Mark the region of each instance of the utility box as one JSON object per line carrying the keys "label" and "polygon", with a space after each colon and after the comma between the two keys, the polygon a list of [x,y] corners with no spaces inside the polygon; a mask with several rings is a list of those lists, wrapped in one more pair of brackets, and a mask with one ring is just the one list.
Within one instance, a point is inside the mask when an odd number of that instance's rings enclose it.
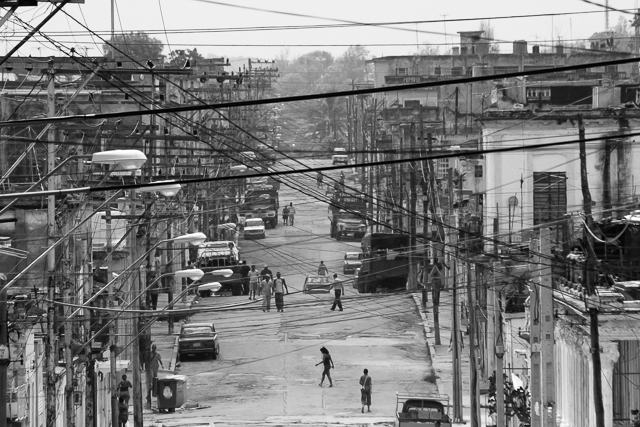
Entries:
{"label": "utility box", "polygon": [[166,411],[171,412],[175,412],[175,408],[179,408],[186,402],[187,398],[186,394],[187,378],[185,375],[170,375],[163,378],[158,378],[156,383],[157,405],[159,411],[162,412]]}

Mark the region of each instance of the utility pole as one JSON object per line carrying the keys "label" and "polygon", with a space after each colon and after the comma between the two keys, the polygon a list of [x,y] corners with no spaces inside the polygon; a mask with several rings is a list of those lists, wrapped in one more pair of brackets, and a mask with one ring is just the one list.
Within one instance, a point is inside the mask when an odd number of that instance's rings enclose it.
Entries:
{"label": "utility pole", "polygon": [[[132,377],[132,386],[133,408],[134,422],[133,427],[143,427],[143,412],[142,399],[140,355],[138,319],[137,315],[131,314],[131,332],[134,338],[134,342],[132,346],[132,364],[133,368]],[[131,282],[131,298],[133,298],[132,311],[140,310],[140,298],[137,298],[141,291],[138,278],[134,277],[129,279]],[[127,235],[128,243],[131,253],[131,259],[134,260],[138,258],[137,254],[136,233],[135,225],[131,226],[135,228]],[[129,200],[133,200],[132,196]]]}
{"label": "utility pole", "polygon": [[2,359],[0,361],[0,427],[7,427],[7,414],[6,410],[7,402],[7,393],[8,389],[7,384],[7,371],[9,363],[8,339],[7,314],[7,291],[4,287],[6,280],[6,276],[0,272],[0,351],[5,352],[6,360]]}
{"label": "utility pole", "polygon": [[458,132],[458,125],[459,105],[459,89],[457,86],[455,89],[455,102],[454,123],[454,132],[457,136]]}
{"label": "utility pole", "polygon": [[[374,212],[374,194],[373,190],[374,180],[374,175],[376,171],[374,166],[368,166],[368,193],[369,197],[368,204],[369,205],[370,231],[373,232],[373,230],[375,219],[373,212]],[[374,159],[375,153],[375,148],[374,150],[376,135],[376,127],[377,105],[377,101],[374,97],[373,102],[373,110],[371,124],[371,133],[369,143],[369,148],[370,152],[369,156],[371,164],[378,159]],[[379,197],[376,193],[376,199]]]}
{"label": "utility pole", "polygon": [[[47,334],[48,338],[45,350],[45,357],[47,361],[46,404],[46,427],[55,426],[57,415],[57,395],[55,370],[57,358],[57,352],[55,324],[55,308],[53,302],[55,298],[55,249],[47,253],[48,295],[49,302],[47,312]],[[48,245],[53,247],[56,237],[56,220],[55,195],[49,195],[47,202],[47,221]],[[55,72],[53,68],[53,61],[50,61],[48,73],[47,100],[49,117],[54,117],[56,113],[55,90]],[[51,173],[55,168],[56,144],[56,128],[52,126],[48,130],[47,159],[47,172]],[[58,190],[58,181],[53,172],[48,179],[48,190]]]}
{"label": "utility pole", "polygon": [[[592,227],[593,222],[592,213],[592,200],[589,186],[587,168],[587,160],[585,136],[585,129],[582,115],[578,115],[580,159],[580,167],[581,185],[583,197],[583,208],[585,215],[585,225],[584,238],[586,242],[587,255],[583,270],[583,282],[590,296],[596,295],[595,283],[595,271],[597,262],[593,248],[593,241],[589,232]],[[602,376],[599,338],[598,307],[589,307],[591,347],[593,370],[593,385],[594,405],[596,420],[596,427],[604,427],[605,423],[604,405],[602,391]]]}
{"label": "utility pole", "polygon": [[549,227],[540,229],[540,250],[541,254],[540,273],[540,298],[539,302],[540,310],[541,354],[540,369],[541,367],[541,399],[544,404],[542,420],[543,427],[550,427],[555,426],[556,420],[555,370],[554,357],[554,315],[553,296],[551,258],[551,235]]}
{"label": "utility pole", "polygon": [[496,394],[496,427],[505,427],[504,385],[503,363],[504,349],[504,345],[502,333],[502,311],[500,303],[500,297],[498,289],[496,287],[496,276],[499,264],[498,262],[492,262],[493,276],[493,281],[491,290],[488,293],[492,300],[492,306],[487,304],[488,311],[493,310],[494,322],[494,340],[495,344],[494,349],[495,360]]}
{"label": "utility pole", "polygon": [[[411,249],[409,253],[409,278],[408,282],[409,290],[413,290],[417,289],[417,262],[416,258],[417,241],[416,237],[417,229],[416,212],[417,208],[416,170],[417,162],[413,161],[409,163],[410,195],[410,215],[409,219],[410,245]],[[416,138],[415,131],[415,123],[411,122],[409,135],[412,158],[415,151],[415,142]]]}
{"label": "utility pole", "polygon": [[361,139],[362,159],[362,164],[360,168],[361,176],[360,175],[361,183],[361,189],[362,193],[366,193],[366,158],[367,160],[366,151],[366,134],[365,130],[366,126],[365,113],[364,100],[364,96],[360,96],[360,102],[359,104],[360,114],[358,114]]}
{"label": "utility pole", "polygon": [[[166,259],[166,273],[170,273],[174,271],[173,266],[173,242],[170,240],[167,242]],[[172,276],[169,276],[166,278],[170,285],[167,287],[168,295],[168,302],[173,301],[173,291],[174,281]],[[173,222],[170,216],[167,220],[167,239],[172,239],[173,233]],[[174,331],[174,322],[173,317],[170,313],[168,316],[168,333],[173,335]],[[163,273],[157,272],[161,275]],[[167,203],[171,203],[168,200]]]}
{"label": "utility pole", "polygon": [[[530,294],[530,339],[531,355],[530,359],[531,363],[531,405],[532,409],[542,407],[540,367],[541,360],[540,347],[541,330],[539,310],[539,298],[540,294],[539,275],[540,260],[539,249],[539,240],[532,238],[530,242],[529,253],[534,254],[532,262],[528,268],[533,269],[532,274],[533,279],[531,283],[532,288]],[[541,425],[540,411],[531,410],[531,426],[537,426]]]}
{"label": "utility pole", "polygon": [[462,385],[461,364],[460,351],[461,347],[460,336],[460,318],[458,296],[458,271],[457,267],[458,243],[458,237],[455,231],[457,226],[455,217],[453,214],[453,171],[450,167],[448,170],[448,187],[450,214],[448,218],[448,245],[455,254],[450,257],[451,268],[453,272],[452,276],[451,285],[453,305],[453,323],[452,327],[453,343],[452,359],[453,375],[453,421],[459,423],[463,423],[462,396]]}
{"label": "utility pole", "polygon": [[468,323],[469,339],[469,356],[470,378],[470,423],[471,427],[480,427],[479,406],[479,396],[478,369],[477,365],[478,361],[476,354],[476,323],[477,319],[476,315],[475,306],[476,302],[475,297],[475,289],[473,289],[474,282],[472,272],[471,263],[467,260],[467,300],[469,315]]}

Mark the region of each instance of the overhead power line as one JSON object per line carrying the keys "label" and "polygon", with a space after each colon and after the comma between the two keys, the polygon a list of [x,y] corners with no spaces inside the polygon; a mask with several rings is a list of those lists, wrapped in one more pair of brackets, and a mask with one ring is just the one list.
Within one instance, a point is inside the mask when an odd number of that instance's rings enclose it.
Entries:
{"label": "overhead power line", "polygon": [[631,57],[615,60],[603,61],[517,72],[470,77],[466,77],[444,81],[426,82],[341,91],[282,97],[197,105],[193,105],[137,111],[125,111],[109,113],[100,113],[17,120],[0,122],[0,127],[15,126],[38,125],[63,122],[74,120],[88,120],[143,116],[155,114],[175,113],[250,106],[265,105],[280,103],[306,101],[310,100],[362,95],[438,87],[459,84],[464,84],[508,78],[523,77],[530,75],[540,75],[616,65],[640,62],[640,58]]}

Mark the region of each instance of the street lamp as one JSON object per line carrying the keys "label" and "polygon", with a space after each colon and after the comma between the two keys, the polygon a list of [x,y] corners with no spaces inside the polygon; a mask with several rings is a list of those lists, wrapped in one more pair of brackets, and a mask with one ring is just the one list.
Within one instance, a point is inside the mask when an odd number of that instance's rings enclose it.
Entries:
{"label": "street lamp", "polygon": [[175,197],[182,187],[181,184],[175,182],[175,181],[168,180],[166,181],[157,181],[149,183],[154,185],[147,186],[141,190],[147,192],[159,192],[165,197]]}
{"label": "street lamp", "polygon": [[110,151],[97,152],[92,155],[92,163],[111,165],[115,165],[117,170],[124,170],[131,171],[140,169],[145,163],[147,159],[144,153],[138,150],[108,150]]}

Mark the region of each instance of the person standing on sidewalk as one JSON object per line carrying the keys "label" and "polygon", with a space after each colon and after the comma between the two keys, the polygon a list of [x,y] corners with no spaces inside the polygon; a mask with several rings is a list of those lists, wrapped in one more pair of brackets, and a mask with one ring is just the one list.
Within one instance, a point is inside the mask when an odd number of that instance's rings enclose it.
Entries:
{"label": "person standing on sidewalk", "polygon": [[319,266],[318,269],[318,275],[321,276],[327,276],[328,274],[328,269],[326,265],[325,265],[323,261],[321,261]]}
{"label": "person standing on sidewalk", "polygon": [[250,282],[249,273],[251,269],[250,268],[247,264],[246,260],[243,260],[240,268],[239,271],[242,277],[241,278],[242,285],[243,289],[242,291],[243,295],[249,295],[250,291]]}
{"label": "person standing on sidewalk", "polygon": [[323,371],[321,381],[319,386],[322,387],[326,375],[330,383],[330,387],[333,387],[332,380],[330,373],[330,369],[334,368],[333,361],[330,354],[328,350],[323,346],[320,350],[322,354],[322,359],[316,366],[323,364]]}
{"label": "person standing on sidewalk", "polygon": [[152,378],[157,378],[158,374],[158,370],[161,365],[164,370],[164,367],[161,356],[157,351],[157,349],[156,344],[153,344],[151,348],[150,361],[150,366],[152,374]]}
{"label": "person standing on sidewalk", "polygon": [[251,300],[253,294],[253,300],[257,299],[257,295],[259,286],[260,278],[260,273],[255,269],[255,265],[251,265],[250,271],[249,271],[248,275],[250,283],[250,287],[249,298]]}
{"label": "person standing on sidewalk", "polygon": [[290,202],[289,209],[289,225],[293,226],[296,212],[295,207],[293,207],[292,202]]}
{"label": "person standing on sidewalk", "polygon": [[289,215],[289,207],[285,205],[285,206],[282,211],[282,215],[283,223],[285,226],[288,225]]}
{"label": "person standing on sidewalk", "polygon": [[266,275],[262,281],[261,286],[260,292],[263,296],[263,301],[262,308],[263,312],[270,312],[270,304],[272,293],[273,285],[274,285],[270,275]]}
{"label": "person standing on sidewalk", "polygon": [[361,376],[359,382],[361,386],[361,393],[362,413],[364,413],[364,406],[366,405],[368,408],[368,412],[370,412],[371,400],[372,384],[372,380],[368,373],[368,369],[364,369],[364,375]]}
{"label": "person standing on sidewalk", "polygon": [[334,280],[329,289],[329,293],[333,289],[335,293],[334,301],[330,311],[335,311],[336,305],[339,309],[339,311],[343,311],[343,307],[341,301],[341,296],[344,292],[344,286],[342,281],[338,280],[338,276],[337,273],[334,273],[333,278]]}
{"label": "person standing on sidewalk", "polygon": [[286,293],[289,294],[288,288],[285,279],[281,277],[281,273],[277,271],[276,276],[278,276],[274,280],[274,290],[276,307],[278,312],[284,312],[284,292],[286,289]]}
{"label": "person standing on sidewalk", "polygon": [[132,388],[132,384],[128,380],[126,375],[122,375],[122,379],[118,386],[119,393],[119,397],[124,399],[124,400],[128,407],[128,404],[130,399],[129,388]]}

